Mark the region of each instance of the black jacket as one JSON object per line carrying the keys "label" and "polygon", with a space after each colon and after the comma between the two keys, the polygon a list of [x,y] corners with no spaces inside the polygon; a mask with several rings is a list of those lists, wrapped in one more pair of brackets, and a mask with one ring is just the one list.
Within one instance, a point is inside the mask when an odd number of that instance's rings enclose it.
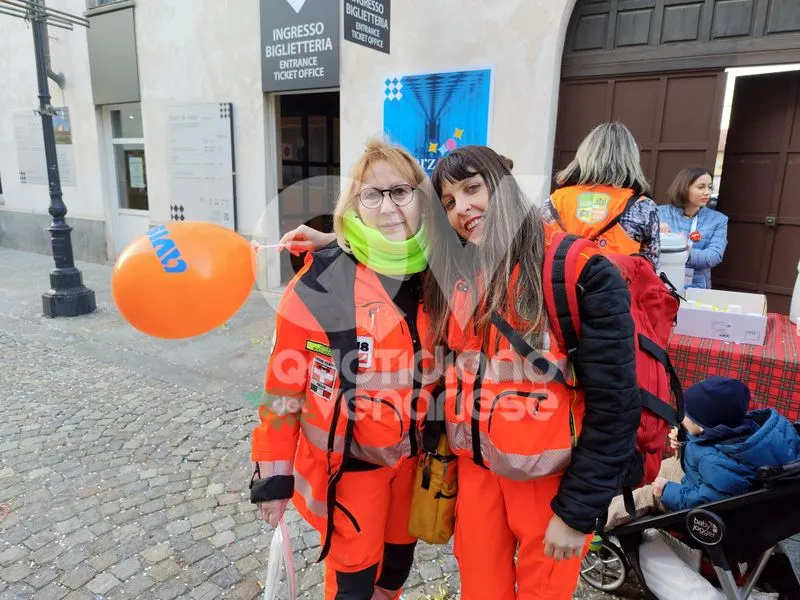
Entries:
{"label": "black jacket", "polygon": [[578,279],[581,326],[579,343],[574,362],[575,373],[585,394],[585,414],[578,443],[574,450],[571,464],[565,472],[557,495],[552,502],[553,511],[570,527],[586,533],[594,532],[598,519],[602,519],[612,498],[619,493],[622,481],[634,459],[636,434],[640,420],[641,404],[635,366],[634,324],[630,312],[630,295],[621,274],[607,258],[597,255],[590,259]]}

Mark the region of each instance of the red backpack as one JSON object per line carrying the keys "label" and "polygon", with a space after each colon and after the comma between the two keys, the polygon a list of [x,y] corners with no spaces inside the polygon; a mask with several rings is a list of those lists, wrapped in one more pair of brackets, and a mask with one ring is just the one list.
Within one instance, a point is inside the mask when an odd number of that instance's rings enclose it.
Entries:
{"label": "red backpack", "polygon": [[[651,262],[639,255],[604,254],[613,262],[627,282],[631,297],[631,314],[635,325],[636,367],[643,408],[636,441],[637,463],[624,485],[628,489],[652,482],[657,476],[661,463],[666,437],[671,427],[678,425],[683,418],[683,397],[681,384],[673,368],[666,350],[671,329],[675,321],[679,305],[677,296],[656,273]],[[571,358],[577,350],[581,325],[576,285],[579,274],[577,265],[578,257],[585,248],[596,254],[599,250],[598,245],[587,239],[563,233],[555,233],[545,256],[543,279],[546,308],[551,327],[555,335],[564,342]],[[675,398],[675,408],[670,403],[671,391]]]}

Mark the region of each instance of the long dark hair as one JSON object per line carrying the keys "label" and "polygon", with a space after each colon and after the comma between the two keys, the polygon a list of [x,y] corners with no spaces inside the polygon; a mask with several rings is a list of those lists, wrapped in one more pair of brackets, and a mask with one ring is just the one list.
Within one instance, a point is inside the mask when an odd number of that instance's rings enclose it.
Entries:
{"label": "long dark hair", "polygon": [[[433,196],[426,222],[433,224],[430,231],[429,268],[424,287],[424,304],[431,317],[431,335],[434,346],[446,342],[451,309],[448,300],[457,281],[462,280],[472,284],[479,279],[483,282],[482,290],[473,290],[472,298],[475,320],[478,332],[487,336],[493,311],[506,312],[510,294],[514,296],[516,313],[523,319],[526,336],[540,328],[543,312],[542,269],[544,253],[544,228],[536,207],[526,198],[510,170],[513,163],[486,146],[465,146],[449,153],[437,164],[431,178]],[[482,240],[478,247],[460,238],[452,228],[440,200],[444,182],[456,183],[477,175],[485,180],[489,193],[489,205],[485,215]],[[521,267],[513,290],[509,289],[513,270],[517,264]]]}

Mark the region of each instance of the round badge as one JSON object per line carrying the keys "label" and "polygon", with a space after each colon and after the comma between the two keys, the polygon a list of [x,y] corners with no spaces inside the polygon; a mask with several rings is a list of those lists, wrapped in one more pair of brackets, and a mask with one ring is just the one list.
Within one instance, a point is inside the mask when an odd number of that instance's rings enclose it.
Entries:
{"label": "round badge", "polygon": [[693,242],[697,242],[701,240],[702,237],[700,232],[698,231],[694,231],[692,232],[691,232],[689,237]]}

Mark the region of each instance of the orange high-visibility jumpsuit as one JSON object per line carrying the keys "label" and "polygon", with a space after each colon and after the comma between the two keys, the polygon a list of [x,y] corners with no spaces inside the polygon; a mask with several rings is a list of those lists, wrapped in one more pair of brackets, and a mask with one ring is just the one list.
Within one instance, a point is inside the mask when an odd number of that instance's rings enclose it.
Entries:
{"label": "orange high-visibility jumpsuit", "polygon": [[427,389],[414,367],[420,342],[417,331],[426,327],[418,318],[404,318],[374,273],[338,249],[324,249],[296,275],[283,295],[276,319],[276,337],[264,385],[269,399],[260,409],[261,424],[252,432],[252,459],[273,476],[257,483],[261,500],[291,497],[300,515],[321,533],[325,566],[325,599],[344,598],[359,600],[398,598],[413,561],[414,539],[407,532],[419,440],[419,421],[427,409]]}
{"label": "orange high-visibility jumpsuit", "polygon": [[[449,346],[456,352],[456,359],[446,369],[445,419],[451,448],[458,457],[458,492],[454,549],[460,568],[463,600],[571,600],[579,576],[580,558],[556,561],[544,555],[544,535],[554,513],[550,504],[558,491],[562,473],[570,463],[572,449],[580,433],[585,401],[581,391],[570,387],[575,382],[564,349],[558,346],[554,336],[547,334],[541,354],[565,377],[563,384],[535,369],[492,326],[489,338],[490,350],[486,350],[468,319],[471,291],[467,282],[461,281],[455,285],[448,335]],[[514,310],[508,310],[504,317],[516,331],[524,328]],[[586,255],[579,266],[585,265]]]}
{"label": "orange high-visibility jumpsuit", "polygon": [[552,225],[555,229],[595,240],[603,252],[631,255],[639,252],[642,245],[629,235],[618,222],[604,232],[602,231],[638,199],[633,190],[601,185],[577,185],[560,188],[552,193],[551,201],[557,215]]}

